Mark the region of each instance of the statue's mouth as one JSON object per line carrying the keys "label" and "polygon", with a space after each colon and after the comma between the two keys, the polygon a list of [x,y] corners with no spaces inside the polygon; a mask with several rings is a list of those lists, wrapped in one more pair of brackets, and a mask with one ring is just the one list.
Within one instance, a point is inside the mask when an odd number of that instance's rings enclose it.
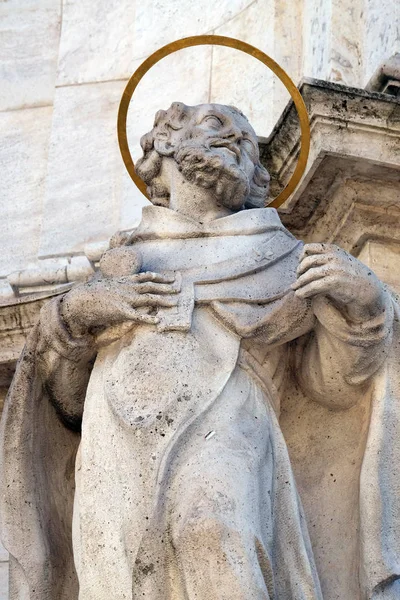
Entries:
{"label": "statue's mouth", "polygon": [[209,146],[210,147],[225,148],[236,158],[237,162],[240,162],[241,156],[240,150],[238,146],[228,140],[222,140],[216,140],[210,143]]}

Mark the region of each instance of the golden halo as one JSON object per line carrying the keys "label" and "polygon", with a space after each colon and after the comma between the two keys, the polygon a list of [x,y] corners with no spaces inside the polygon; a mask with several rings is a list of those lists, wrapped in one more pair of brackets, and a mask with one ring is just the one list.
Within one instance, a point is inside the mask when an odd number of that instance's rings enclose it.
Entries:
{"label": "golden halo", "polygon": [[303,174],[306,167],[310,146],[310,128],[307,110],[302,97],[295,84],[283,69],[270,57],[255,47],[242,41],[229,37],[213,35],[200,35],[183,38],[165,45],[151,55],[142,63],[131,77],[123,93],[119,107],[117,128],[119,145],[122,157],[127,170],[134,183],[147,199],[146,186],[142,179],[135,172],[134,163],[129,149],[127,137],[127,117],[129,105],[134,92],[144,75],[158,62],[163,58],[181,49],[201,45],[215,45],[229,47],[239,50],[255,58],[267,66],[281,81],[289,92],[296,107],[300,123],[301,135],[301,145],[297,165],[287,185],[277,197],[268,205],[276,208],[283,204],[296,188]]}

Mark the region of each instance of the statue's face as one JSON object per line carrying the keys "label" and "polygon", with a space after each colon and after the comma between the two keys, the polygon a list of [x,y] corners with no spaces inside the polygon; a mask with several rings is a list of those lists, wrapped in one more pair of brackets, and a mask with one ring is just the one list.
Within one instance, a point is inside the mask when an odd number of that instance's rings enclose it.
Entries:
{"label": "statue's face", "polygon": [[221,158],[225,165],[237,166],[244,171],[249,179],[253,178],[254,169],[259,159],[258,142],[254,131],[246,119],[239,113],[228,107],[214,104],[205,104],[194,108],[193,113],[181,132],[181,141],[185,147],[188,142],[199,147],[206,147],[210,154]]}
{"label": "statue's face", "polygon": [[206,188],[213,188],[217,201],[233,209],[241,208],[248,194],[256,165],[259,161],[258,141],[255,133],[245,117],[232,107],[214,104],[207,104],[189,107],[176,103],[167,111],[160,111],[156,120],[157,137],[154,146],[163,153],[174,157],[180,170],[187,180]]}
{"label": "statue's face", "polygon": [[173,103],[167,111],[159,111],[156,116],[153,130],[144,136],[141,142],[145,157],[136,163],[138,172],[152,189],[152,200],[156,203],[162,197],[162,205],[169,194],[168,183],[160,175],[160,165],[163,157],[173,158],[184,177],[195,185],[212,190],[217,202],[235,210],[241,209],[248,200],[255,173],[259,182],[258,196],[262,202],[268,191],[269,176],[266,171],[260,176],[262,168],[259,162],[259,152],[256,134],[245,117],[236,108],[217,104],[205,104],[191,107],[180,103]]}

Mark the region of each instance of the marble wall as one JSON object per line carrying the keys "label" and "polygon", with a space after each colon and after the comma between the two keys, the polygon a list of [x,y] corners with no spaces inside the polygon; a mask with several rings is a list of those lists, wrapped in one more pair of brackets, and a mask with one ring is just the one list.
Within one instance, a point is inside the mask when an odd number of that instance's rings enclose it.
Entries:
{"label": "marble wall", "polygon": [[[399,49],[399,4],[397,0],[236,0],[201,0],[194,4],[188,0],[97,0],[9,0],[0,4],[0,192],[2,215],[0,222],[0,279],[13,271],[44,264],[45,260],[81,254],[85,243],[107,239],[115,230],[132,227],[138,219],[144,199],[132,184],[123,167],[116,140],[116,121],[119,99],[129,76],[146,57],[160,46],[183,36],[210,33],[236,37],[255,45],[276,59],[298,83],[304,75],[363,87],[381,62]],[[184,51],[165,59],[146,76],[138,88],[129,115],[129,136],[134,157],[140,155],[139,136],[150,128],[155,110],[177,99],[189,104],[210,101],[237,104],[248,114],[260,137],[268,135],[287,101],[287,92],[276,78],[254,59],[230,49],[215,47],[203,47]]]}

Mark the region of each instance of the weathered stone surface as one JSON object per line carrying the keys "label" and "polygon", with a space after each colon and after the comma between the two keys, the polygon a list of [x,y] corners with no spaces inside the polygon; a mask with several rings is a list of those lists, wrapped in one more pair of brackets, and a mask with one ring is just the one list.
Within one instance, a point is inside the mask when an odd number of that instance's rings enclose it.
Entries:
{"label": "weathered stone surface", "polygon": [[382,2],[375,0],[364,2],[360,0],[312,0],[303,6],[303,47],[302,51],[304,59],[303,76],[324,79],[357,87],[364,87],[381,62],[387,59],[399,50],[399,4],[394,0],[386,0]]}
{"label": "weathered stone surface", "polygon": [[303,28],[299,28],[304,41],[303,52],[304,59],[303,76],[311,77],[319,79],[326,79],[330,57],[330,45],[329,41],[330,31],[331,9],[331,0],[311,0],[307,3],[308,11],[307,17],[303,22]]}
{"label": "weathered stone surface", "polygon": [[0,3],[0,110],[6,110],[27,107],[49,105],[53,102],[61,20],[61,0],[11,0]]}
{"label": "weathered stone surface", "polygon": [[182,37],[214,32],[218,28],[227,23],[252,3],[251,0],[222,0],[217,3],[212,0],[202,0],[194,6],[189,0],[182,1],[178,0],[150,0],[145,3],[139,2],[137,6],[135,28],[135,48],[136,56],[147,56],[163,45]]}
{"label": "weathered stone surface", "polygon": [[394,54],[381,63],[368,82],[366,89],[369,91],[383,92],[397,97],[400,86],[400,51],[394,53]]}
{"label": "weathered stone surface", "polygon": [[[137,226],[140,220],[142,207],[148,205],[148,202],[141,192],[137,189],[128,173],[124,170],[121,179],[121,198],[119,220],[118,228],[121,230],[129,230]],[[139,145],[139,136],[132,136],[133,140],[136,140],[136,145],[132,149],[132,154],[137,156],[137,148]]]}
{"label": "weathered stone surface", "polygon": [[[259,161],[256,133],[238,110],[214,103],[191,107],[178,103],[158,114],[136,169],[147,185],[153,206],[145,207],[140,226],[101,258],[99,274],[43,306],[38,325],[28,338],[24,359],[17,368],[18,384],[9,397],[3,423],[3,455],[0,493],[3,543],[13,556],[11,595],[18,596],[28,583],[38,599],[77,599],[84,600],[108,600],[113,596],[209,600],[237,593],[237,597],[306,597],[312,600],[371,597],[374,589],[392,590],[400,548],[399,423],[388,418],[400,410],[398,355],[400,307],[368,267],[331,243],[302,244],[284,228],[275,209],[264,208],[270,177]],[[306,512],[300,504],[286,446],[277,417],[281,419]],[[16,314],[11,305],[3,312],[4,330]],[[19,308],[26,322],[32,311],[21,301]],[[379,509],[390,496],[390,512],[382,515]],[[46,564],[46,578],[36,564]],[[34,420],[25,418],[27,409],[35,415]],[[45,481],[44,494],[36,482]],[[70,470],[75,463],[75,484]],[[13,506],[20,508],[16,521]],[[31,441],[16,445],[14,439]],[[305,525],[310,527],[311,547]]]}
{"label": "weathered stone surface", "polygon": [[120,181],[124,167],[119,152],[116,134],[117,111],[125,82],[107,83],[58,88],[56,95],[49,156],[46,192],[43,207],[43,223],[40,242],[39,256],[72,254],[82,250],[85,243],[105,238],[113,233],[119,226]]}
{"label": "weathered stone surface", "polygon": [[[127,78],[144,56],[163,43],[181,36],[208,31],[237,36],[263,48],[282,64],[297,82],[302,73],[363,86],[379,63],[399,49],[398,3],[393,0],[385,2],[344,0],[283,7],[281,2],[223,2],[211,7],[208,2],[186,5],[173,2],[147,2],[135,7],[133,2],[83,2],[64,1],[63,28],[58,75],[60,86]],[[399,243],[399,106],[381,98],[359,94],[349,102],[349,93],[334,87],[307,99],[312,121],[312,149],[308,170],[300,188],[281,214],[286,225],[304,240],[336,242],[358,256],[394,288],[399,287],[397,247]],[[101,171],[114,182],[109,188],[102,184],[92,193],[87,179],[93,175],[84,151],[86,140],[78,115],[85,104],[84,93],[70,110],[55,111],[56,141],[61,148],[57,170],[67,167],[64,180],[53,173],[45,217],[51,221],[45,233],[45,255],[60,254],[57,234],[68,259],[72,252],[83,252],[85,239],[96,240],[93,245],[106,248],[108,235],[116,229],[131,229],[140,219],[140,208],[144,202],[122,167],[118,154],[113,147],[111,165],[100,156]],[[24,117],[17,114],[0,117],[5,129],[4,143],[12,148],[8,155],[0,153],[6,176],[0,185],[6,211],[0,229],[8,256],[2,253],[0,276],[36,263],[40,217],[40,197],[47,126],[34,110]],[[6,85],[0,86],[0,110],[52,103],[58,34],[59,2],[8,2],[0,5],[0,17],[5,26],[1,33],[0,76]],[[137,104],[138,116],[130,115],[130,136],[137,159],[139,132],[151,128],[151,113],[179,97],[191,104],[208,100],[211,56],[198,48],[190,61],[177,54],[172,78],[189,87],[187,97],[180,87],[173,96],[168,94],[169,81],[159,72],[148,88],[149,93]],[[275,88],[263,95],[265,71],[255,88],[245,66],[232,50],[232,60],[214,54],[213,82],[221,93],[213,99],[236,103],[250,116],[260,136],[269,132],[265,122],[274,123],[283,99]],[[38,304],[31,302],[32,314],[18,305],[1,309],[1,360],[15,361],[37,314]],[[270,143],[276,158],[277,187],[284,184],[295,164],[298,136],[292,127],[295,119],[291,113],[285,117],[288,128],[282,127]],[[331,511],[332,499],[347,491],[347,481],[335,475],[339,456],[331,447],[335,478],[325,472],[320,450],[315,459],[324,471],[321,477],[326,496],[317,499]],[[351,430],[343,426],[343,414],[331,414],[330,430],[343,428],[344,436],[357,430],[362,434],[368,407],[360,406]],[[233,84],[219,81],[220,61],[226,74],[237,64],[243,86],[252,94],[252,101]],[[108,145],[109,136],[96,116],[97,128],[92,130],[91,156],[96,156],[97,148]],[[313,434],[326,434],[325,414],[321,406],[317,415],[306,405]],[[80,130],[78,145],[83,157],[82,166],[71,149],[62,154],[72,129]],[[88,239],[83,227],[67,210],[70,195],[74,201],[70,212],[82,211],[80,217],[90,224]],[[87,265],[84,256],[75,257],[71,277],[79,276]],[[297,415],[301,417],[304,406],[300,401],[293,409],[294,431],[301,431]],[[349,526],[344,541],[342,562],[355,539]],[[303,480],[299,469],[297,477],[309,511],[308,480]],[[290,446],[296,470],[303,466],[296,461],[296,449],[308,449],[307,444]],[[314,533],[319,565],[326,549]],[[77,229],[76,235],[62,237],[64,225]],[[318,518],[310,525],[319,531],[329,531]],[[90,200],[90,207],[80,201],[79,187]],[[4,279],[0,287],[9,299],[10,288]],[[18,239],[9,246],[10,235],[18,229]],[[62,117],[72,127],[63,134]],[[208,442],[220,434],[210,428]],[[258,77],[252,60],[247,70]],[[97,223],[94,218],[99,207],[101,215]],[[322,570],[324,579],[333,575]],[[98,204],[93,193],[100,191]],[[69,193],[62,195],[65,182]],[[103,97],[111,98],[108,89]],[[78,183],[70,186],[71,177]],[[62,201],[56,201],[60,190]]]}
{"label": "weathered stone surface", "polygon": [[[116,137],[117,114],[120,99],[126,82],[120,81],[59,88],[56,95],[49,161],[46,196],[43,209],[43,224],[39,256],[70,254],[82,250],[85,243],[106,238],[118,229],[132,228],[140,219],[140,209],[147,202],[125,172]],[[180,88],[186,102],[195,104],[208,98],[208,75],[211,53],[210,48],[202,48],[194,55],[193,50],[182,51],[179,57],[174,56],[168,57],[153,69],[143,81],[134,96],[128,118],[128,133],[134,159],[140,154],[140,132],[152,125],[156,108],[156,100],[166,107],[170,104]],[[155,84],[161,92],[155,97],[152,91]],[[187,81],[200,82],[193,86],[188,86]],[[171,81],[178,82],[172,87]]]}
{"label": "weathered stone surface", "polygon": [[362,45],[364,34],[364,28],[363,13],[365,9],[365,3],[360,0],[332,0],[331,17],[330,28],[332,37],[331,41],[329,70],[327,78],[331,81],[357,87],[362,87],[362,71],[364,66],[362,60],[363,56]]}
{"label": "weathered stone surface", "polygon": [[[212,53],[211,47],[204,46],[196,48],[188,48],[165,58],[154,66],[144,77],[135,91],[129,109],[127,126],[129,143],[134,160],[141,156],[142,152],[139,143],[144,131],[151,129],[154,121],[154,114],[162,107],[165,111],[178,97],[189,106],[207,102],[209,98],[209,82]],[[143,61],[139,60],[135,62],[135,68],[139,66]],[[154,95],[154,88],[158,90]]]}
{"label": "weathered stone surface", "polygon": [[[0,109],[52,103],[54,95],[54,72],[58,56],[58,86],[66,86],[127,78],[147,55],[164,43],[185,35],[209,32],[237,36],[267,51],[286,69],[296,82],[304,75],[341,78],[351,84],[364,85],[380,60],[394,53],[398,47],[396,28],[398,4],[393,0],[384,3],[368,2],[360,19],[360,1],[344,0],[316,1],[290,6],[277,0],[267,2],[243,0],[215,2],[203,1],[193,6],[174,0],[139,3],[124,1],[99,2],[68,0],[63,3],[61,44],[58,50],[61,12],[59,0],[20,1],[1,2],[0,12],[4,26],[1,42],[0,74],[3,84],[0,91]],[[250,117],[260,135],[266,136],[281,110],[287,97],[285,90],[261,65],[259,69],[255,60],[241,58],[240,53],[214,48],[214,66],[212,66],[210,48],[197,48],[191,53],[178,53],[150,73],[147,98],[141,99],[139,90],[135,100],[137,115],[131,118],[137,136],[133,140],[133,152],[137,157],[139,130],[148,128],[155,109],[179,97],[189,105],[213,99],[238,104]],[[101,199],[117,228],[130,228],[138,222],[143,199],[120,170],[121,164],[117,156],[107,167],[116,184],[111,193]],[[74,95],[72,91],[58,91],[54,117],[54,140],[60,140],[59,156],[69,157],[63,147],[65,138],[59,135],[64,117],[70,122],[65,104],[59,97]],[[46,202],[44,220],[58,231],[63,227],[64,211],[56,200],[53,210]],[[59,248],[47,240],[43,248],[59,255],[65,247],[68,256],[75,251],[75,239]],[[92,154],[104,143],[104,129],[91,130]],[[101,217],[94,237],[105,240],[110,232]],[[242,83],[238,86],[232,78],[225,82],[224,74],[236,66],[236,79]],[[17,252],[15,263],[10,252],[9,272],[21,268]],[[49,190],[56,186],[52,163],[49,167]],[[74,105],[75,122],[81,129],[80,106]],[[176,94],[170,93],[169,70],[177,85]],[[87,169],[76,169],[73,161],[70,168],[86,177]],[[83,99],[84,93],[77,91],[77,98]],[[332,73],[337,67],[340,77]],[[84,191],[86,182],[79,183]],[[86,139],[85,147],[91,147]]]}
{"label": "weathered stone surface", "polygon": [[[63,23],[58,72],[59,85],[128,78],[137,59],[146,57],[162,45],[181,37],[224,30],[227,35],[233,35],[239,21],[242,39],[250,41],[257,29],[262,27],[265,37],[259,48],[266,43],[274,48],[272,54],[288,71],[296,81],[303,75],[320,78],[327,78],[350,85],[365,85],[380,62],[392,54],[399,39],[398,24],[398,3],[394,0],[368,2],[345,0],[314,1],[289,7],[279,1],[264,2],[247,0],[223,1],[216,4],[210,0],[203,0],[194,6],[189,3],[168,0],[139,3],[127,0],[107,2],[103,0],[94,6],[89,0],[68,0],[63,6]],[[250,11],[254,16],[250,22],[245,11]],[[301,70],[301,57],[304,57],[304,71]],[[278,106],[285,99],[278,96]]]}
{"label": "weathered stone surface", "polygon": [[9,600],[8,577],[8,562],[0,562],[0,600]]}
{"label": "weathered stone surface", "polygon": [[[271,131],[274,121],[274,115],[266,108],[272,105],[274,90],[274,77],[271,71],[261,63],[252,57],[233,49],[215,46],[213,50],[210,95],[210,101],[231,104],[240,108],[248,116],[258,135],[267,136]],[[238,38],[251,44],[270,55],[274,54],[274,19],[268,20],[256,17],[261,15],[261,4],[265,6],[264,0],[258,0],[252,4],[229,22],[215,30],[216,34]],[[274,10],[272,1],[269,10]]]}
{"label": "weathered stone surface", "polygon": [[15,298],[0,306],[0,386],[4,393],[10,384],[15,367],[15,364],[20,356],[28,335],[38,320],[41,307],[47,298],[50,298],[61,293],[58,289],[45,293],[28,295],[19,298]]}
{"label": "weathered stone surface", "polygon": [[364,66],[363,79],[360,86],[364,88],[380,64],[397,52],[400,52],[400,6],[398,0],[386,0],[382,2],[379,0],[369,0],[365,5],[363,13],[364,32],[362,50],[362,59]]}
{"label": "weathered stone surface", "polygon": [[[8,553],[0,542],[0,600],[9,600],[8,572],[9,570],[8,557]],[[1,395],[1,388],[0,390],[0,397]]]}
{"label": "weathered stone surface", "polygon": [[[311,20],[308,18],[303,21],[303,34],[295,33],[300,31],[299,24],[303,18],[303,7],[301,3],[276,2],[274,16],[274,45],[272,54],[272,58],[283,68],[297,85],[300,81],[304,72],[305,49],[304,47],[307,43],[304,31],[305,23]],[[289,101],[290,97],[286,89],[276,77],[274,77],[274,97],[272,106],[268,110],[273,113],[273,124],[275,124]]]}
{"label": "weathered stone surface", "polygon": [[[329,194],[335,190],[335,180],[345,180],[344,167],[350,174],[356,163],[361,176],[377,178],[380,170],[380,178],[398,181],[400,157],[399,145],[400,133],[400,122],[397,118],[400,108],[400,102],[389,96],[316,80],[306,80],[300,88],[311,120],[312,141],[308,164],[303,182],[281,210],[285,224],[304,235],[307,227],[313,229],[314,225],[322,216],[328,203]],[[283,119],[277,125],[267,143],[261,145],[262,160],[271,174],[271,194],[274,198],[289,180],[295,167],[299,150],[299,125],[296,111],[292,103]],[[348,157],[344,164],[341,158],[343,153]],[[320,205],[321,213],[316,210]]]}
{"label": "weathered stone surface", "polygon": [[[186,49],[164,59],[159,63],[145,76],[135,92],[130,105],[127,123],[128,138],[132,156],[135,162],[141,155],[140,139],[144,131],[151,129],[156,111],[160,108],[166,109],[178,97],[189,106],[209,101],[209,78],[212,56],[212,51],[210,47],[201,47],[193,49]],[[125,171],[121,180],[120,229],[129,229],[137,225],[140,219],[140,209],[148,203],[133,183]],[[135,62],[135,68],[143,61]],[[155,86],[158,91],[155,96],[154,92]]]}
{"label": "weathered stone surface", "polygon": [[0,276],[25,267],[36,260],[39,240],[48,152],[52,113],[52,109],[47,107],[27,110],[4,112],[0,114],[0,162],[2,166],[2,176],[0,180],[0,189],[1,205],[0,234],[5,251],[0,253]]}
{"label": "weathered stone surface", "polygon": [[[143,59],[161,46],[182,37],[208,32],[228,21],[250,4],[249,0],[224,0],[216,4],[210,0],[203,0],[194,8],[190,2],[182,3],[175,0],[149,1],[142,3],[128,0],[107,2],[103,0],[95,5],[89,0],[70,0],[64,4],[63,22],[58,73],[58,81],[59,85],[120,79],[128,78],[134,70],[136,62]],[[193,19],[193,9],[197,17]]]}
{"label": "weathered stone surface", "polygon": [[376,274],[396,292],[400,295],[400,278],[399,274],[400,254],[400,248],[398,244],[385,243],[382,241],[378,242],[372,239],[367,242],[362,249],[358,258],[371,267]]}
{"label": "weathered stone surface", "polygon": [[0,542],[0,562],[4,562],[8,561],[8,554],[7,552],[4,548],[2,544]]}
{"label": "weathered stone surface", "polygon": [[128,78],[132,72],[135,43],[135,17],[137,8],[135,0],[101,0],[95,3],[91,0],[69,0],[63,3],[63,23],[59,55],[57,81],[58,85],[66,85]]}

